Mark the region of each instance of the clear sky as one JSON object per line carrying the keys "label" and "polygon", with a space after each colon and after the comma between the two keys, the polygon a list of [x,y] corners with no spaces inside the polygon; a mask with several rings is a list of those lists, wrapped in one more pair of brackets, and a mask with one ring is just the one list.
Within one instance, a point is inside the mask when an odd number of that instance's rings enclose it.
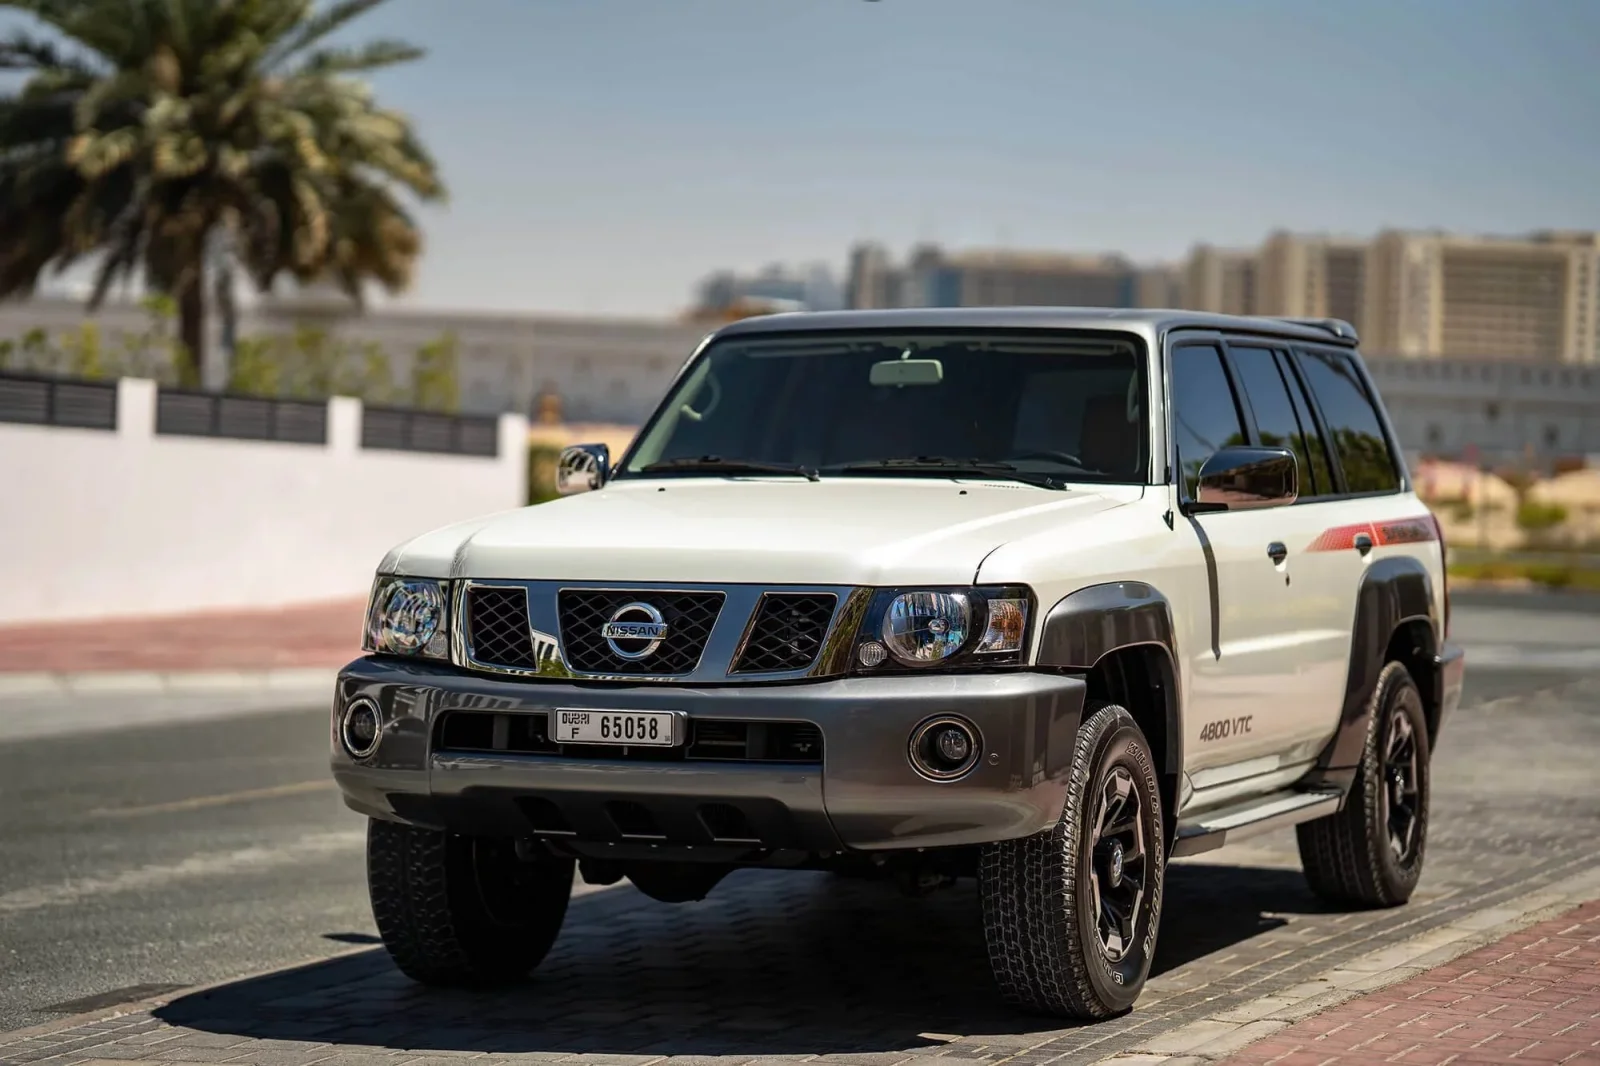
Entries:
{"label": "clear sky", "polygon": [[378,78],[384,100],[412,115],[439,159],[453,195],[448,207],[425,213],[429,250],[409,302],[420,306],[652,315],[682,310],[701,275],[718,268],[754,269],[770,261],[842,263],[852,240],[877,238],[898,254],[923,238],[953,245],[1124,252],[1138,259],[1179,258],[1194,241],[1252,245],[1273,228],[1365,234],[1386,226],[1510,233],[1540,227],[1600,228],[1600,0],[632,0],[394,0],[357,23],[358,37],[399,36],[427,46],[428,58]]}

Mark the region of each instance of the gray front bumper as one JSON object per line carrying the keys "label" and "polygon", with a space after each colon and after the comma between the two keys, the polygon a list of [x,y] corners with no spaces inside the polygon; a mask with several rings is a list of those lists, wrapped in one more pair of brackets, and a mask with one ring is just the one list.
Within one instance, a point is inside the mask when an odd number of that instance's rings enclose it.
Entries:
{"label": "gray front bumper", "polygon": [[[693,811],[703,804],[731,804],[756,828],[763,850],[819,853],[955,846],[1022,837],[1050,827],[1059,818],[1086,688],[1081,678],[1035,673],[837,679],[818,683],[723,686],[609,685],[508,681],[463,673],[453,668],[366,657],[340,671],[334,711],[361,695],[377,702],[385,723],[376,753],[358,764],[333,740],[331,765],[349,807],[367,815],[473,834],[537,835],[528,804],[554,804],[575,832],[572,844],[591,847],[627,846],[606,815],[607,803],[629,802],[644,806],[665,834],[654,846],[676,848],[711,845]],[[435,752],[431,740],[438,715],[450,710],[492,711],[499,714],[549,713],[556,709],[675,710],[696,718],[811,722],[823,733],[823,765],[683,761],[661,762],[580,759],[557,755]],[[924,718],[941,713],[959,714],[979,727],[985,755],[964,779],[933,782],[914,772],[908,757],[909,734]]]}

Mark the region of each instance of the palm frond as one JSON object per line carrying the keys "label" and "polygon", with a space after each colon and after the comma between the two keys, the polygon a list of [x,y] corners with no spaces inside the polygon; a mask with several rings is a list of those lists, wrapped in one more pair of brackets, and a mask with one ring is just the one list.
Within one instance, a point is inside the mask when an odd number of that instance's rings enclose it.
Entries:
{"label": "palm frond", "polygon": [[0,6],[23,12],[53,29],[79,46],[97,54],[105,61],[115,66],[123,65],[144,26],[142,3],[105,4],[94,0],[5,0]]}
{"label": "palm frond", "polygon": [[300,21],[296,27],[288,32],[268,55],[264,65],[266,70],[273,70],[296,55],[332,34],[350,22],[386,1],[384,0],[336,0],[324,10]]}
{"label": "palm frond", "polygon": [[0,70],[30,70],[66,72],[86,79],[96,77],[97,69],[83,58],[63,52],[54,42],[35,37],[22,30],[15,30],[4,42],[0,42]]}
{"label": "palm frond", "polygon": [[425,49],[397,40],[377,40],[356,48],[318,50],[308,55],[296,67],[291,77],[323,77],[368,72],[417,60],[426,55]]}

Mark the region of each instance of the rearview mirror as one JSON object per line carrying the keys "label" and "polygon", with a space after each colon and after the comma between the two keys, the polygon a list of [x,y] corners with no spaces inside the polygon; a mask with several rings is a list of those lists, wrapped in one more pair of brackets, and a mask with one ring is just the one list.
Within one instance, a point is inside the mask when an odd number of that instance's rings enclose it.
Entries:
{"label": "rearview mirror", "polygon": [[1207,459],[1199,472],[1196,499],[1189,509],[1198,512],[1236,511],[1292,504],[1298,497],[1298,471],[1296,457],[1287,448],[1235,446],[1222,448]]}
{"label": "rearview mirror", "polygon": [[884,360],[873,364],[870,371],[869,380],[872,386],[924,386],[937,385],[942,382],[942,361],[935,359],[907,359]]}
{"label": "rearview mirror", "polygon": [[555,478],[557,492],[564,496],[599,489],[610,475],[609,447],[603,443],[574,445],[563,449],[558,459]]}

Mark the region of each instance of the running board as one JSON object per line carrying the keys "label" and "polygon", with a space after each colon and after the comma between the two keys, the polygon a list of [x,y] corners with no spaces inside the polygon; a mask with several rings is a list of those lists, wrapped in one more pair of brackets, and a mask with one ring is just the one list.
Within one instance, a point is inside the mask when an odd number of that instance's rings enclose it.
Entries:
{"label": "running board", "polygon": [[1173,855],[1180,856],[1199,854],[1220,848],[1231,841],[1336,813],[1342,806],[1344,796],[1338,792],[1286,790],[1236,803],[1185,819],[1180,818]]}

